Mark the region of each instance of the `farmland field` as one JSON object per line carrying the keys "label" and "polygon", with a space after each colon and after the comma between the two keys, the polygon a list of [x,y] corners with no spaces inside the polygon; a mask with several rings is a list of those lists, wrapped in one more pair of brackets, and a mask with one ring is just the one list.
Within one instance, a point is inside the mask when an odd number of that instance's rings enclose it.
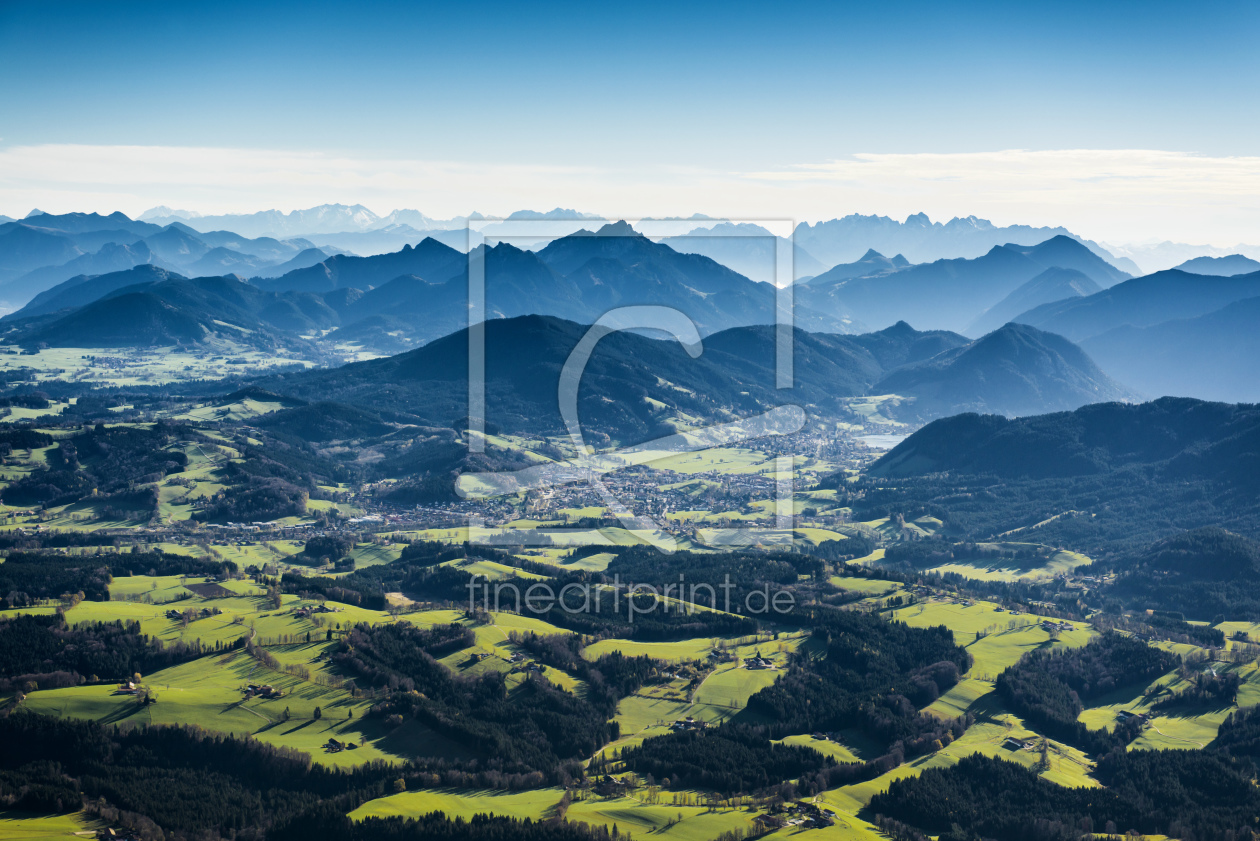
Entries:
{"label": "farmland field", "polygon": [[[568,819],[611,829],[615,824],[621,832],[636,838],[660,836],[681,841],[706,841],[733,829],[750,830],[751,822],[748,812],[733,809],[711,810],[706,806],[673,805],[671,793],[661,793],[661,804],[651,805],[633,796],[604,798],[596,796],[574,801],[568,809]],[[446,789],[442,790],[407,792],[372,800],[350,813],[353,819],[361,820],[366,817],[414,816],[440,810],[451,817],[469,818],[477,814],[492,814],[518,818],[543,819],[552,816],[564,792],[560,789],[542,789],[518,793]]]}

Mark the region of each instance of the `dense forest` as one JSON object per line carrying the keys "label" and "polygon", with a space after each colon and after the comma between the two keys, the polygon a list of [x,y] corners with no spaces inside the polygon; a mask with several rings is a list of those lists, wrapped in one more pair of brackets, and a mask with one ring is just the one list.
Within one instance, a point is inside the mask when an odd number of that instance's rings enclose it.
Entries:
{"label": "dense forest", "polygon": [[[390,694],[373,707],[372,715],[411,717],[452,738],[481,757],[493,759],[504,771],[516,773],[534,771],[553,776],[558,773],[581,777],[579,766],[565,765],[591,755],[618,736],[618,724],[608,721],[620,696],[600,693],[593,699],[579,697],[550,683],[543,673],[529,675],[523,685],[508,693],[503,674],[493,670],[474,678],[456,678],[434,658],[467,645],[471,630],[461,626],[441,626],[424,631],[402,623],[372,627],[358,626],[342,640],[332,660],[341,668],[372,686],[388,688]],[[583,667],[583,676],[619,693],[632,692],[656,668],[648,658],[625,658],[615,654]],[[602,677],[606,669],[612,679]]]}
{"label": "dense forest", "polygon": [[949,833],[956,828],[1000,841],[1073,841],[1088,832],[1160,834],[1199,841],[1237,841],[1253,837],[1255,815],[1260,814],[1260,792],[1251,782],[1251,770],[1225,753],[1194,750],[1130,751],[1116,750],[1098,763],[1097,777],[1108,788],[1067,788],[1040,778],[1035,771],[1009,761],[977,755],[967,756],[951,767],[924,770],[921,774],[893,782],[886,793],[875,795],[868,809],[934,833]]}

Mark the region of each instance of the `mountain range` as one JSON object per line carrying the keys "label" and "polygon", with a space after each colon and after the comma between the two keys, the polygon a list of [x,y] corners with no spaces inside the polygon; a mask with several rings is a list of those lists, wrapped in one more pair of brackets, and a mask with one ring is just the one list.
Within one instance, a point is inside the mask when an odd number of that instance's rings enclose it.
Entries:
{"label": "mountain range", "polygon": [[69,347],[159,347],[196,344],[217,335],[260,350],[301,344],[300,335],[335,327],[338,315],[319,297],[307,293],[266,291],[236,276],[187,278],[149,264],[124,271],[92,278],[74,278],[47,292],[26,308],[1,320],[5,340],[26,346]]}
{"label": "mountain range", "polygon": [[1008,324],[974,341],[943,352],[929,359],[897,369],[873,386],[873,394],[899,394],[916,398],[911,410],[922,419],[970,412],[1022,416],[1075,409],[1090,403],[1138,400],[1140,395],[1110,379],[1081,348],[1060,336],[1020,324]]}
{"label": "mountain range", "polygon": [[900,222],[885,216],[867,216],[855,214],[815,224],[801,223],[795,228],[794,241],[823,263],[830,265],[855,261],[870,248],[885,254],[902,254],[912,262],[920,263],[952,258],[977,258],[995,247],[1011,243],[1028,246],[1061,236],[1077,239],[1095,254],[1128,274],[1139,274],[1141,269],[1129,259],[1116,258],[1097,243],[1079,238],[1062,227],[997,226],[989,221],[972,216],[952,219],[945,223],[932,222],[925,213],[917,213]]}
{"label": "mountain range", "polygon": [[[582,376],[578,410],[585,429],[625,445],[672,432],[678,417],[718,424],[790,403],[802,406],[810,418],[824,422],[851,417],[848,398],[883,393],[890,382],[905,385],[904,396],[919,398],[910,414],[928,417],[953,406],[939,398],[925,375],[944,368],[955,402],[1002,411],[1028,408],[1039,394],[1054,406],[1129,397],[1065,340],[1015,325],[976,342],[954,334],[922,332],[901,323],[879,333],[851,336],[794,331],[794,387],[782,390],[775,388],[774,328],[767,325],[736,327],[704,338],[698,359],[679,343],[620,331],[601,340]],[[465,329],[397,356],[257,381],[254,386],[302,400],[327,400],[380,411],[406,413],[413,423],[442,427],[467,414],[468,336]],[[566,359],[588,329],[585,325],[552,317],[533,315],[489,321],[485,329],[487,420],[500,430],[538,434],[563,430],[557,405],[559,375]],[[1002,357],[1013,341],[1022,345],[1012,359]]]}
{"label": "mountain range", "polygon": [[[149,346],[200,341],[214,336],[245,338],[254,346],[355,349],[393,355],[453,333],[468,323],[467,282],[470,258],[485,267],[487,319],[540,314],[588,324],[612,307],[641,304],[668,306],[686,313],[705,336],[773,321],[777,291],[698,251],[706,250],[735,265],[768,267],[779,242],[763,229],[708,219],[664,220],[689,234],[653,241],[623,222],[563,236],[531,251],[503,242],[481,247],[473,254],[425,235],[395,251],[364,257],[317,248],[309,239],[251,238],[213,227],[214,217],[196,219],[206,232],[176,220],[164,226],[119,214],[34,214],[18,222],[0,223],[0,298],[25,307],[3,319],[7,341],[62,346]],[[1169,394],[1228,400],[1256,400],[1246,364],[1256,343],[1249,322],[1260,293],[1260,275],[1243,255],[1196,260],[1179,269],[1132,279],[1073,237],[1060,235],[1034,245],[1002,244],[977,257],[913,263],[900,252],[891,257],[873,248],[794,284],[795,326],[808,333],[860,334],[906,321],[917,329],[986,338],[1012,321],[1077,342],[1100,371],[1083,368],[1085,381],[1100,384],[1096,395]],[[1010,400],[1014,385],[1001,389],[1005,402],[957,402],[913,376],[944,381],[955,376],[942,359],[931,374],[904,372],[888,388],[908,392],[930,413],[971,406],[1019,414],[1044,397],[1044,405],[1068,406],[1081,395],[1068,388],[1056,397],[1027,392],[1028,400]],[[217,295],[176,295],[176,280],[192,283],[203,278],[252,286],[247,304],[238,292],[229,307]],[[576,212],[559,209],[545,213],[521,212],[516,218],[563,226],[583,225]],[[92,306],[130,287],[143,297]],[[344,208],[318,218],[356,218],[362,209]],[[1048,372],[1061,362],[1051,347],[1043,358]],[[387,221],[389,231],[408,226],[403,221]],[[398,212],[393,220],[422,221]],[[1113,390],[1108,375],[1125,384]]]}
{"label": "mountain range", "polygon": [[980,314],[999,304],[1026,283],[1052,268],[1073,269],[1104,288],[1128,278],[1127,274],[1103,260],[1078,241],[1060,234],[1033,246],[1009,244],[994,247],[977,259],[947,259],[889,270],[869,254],[863,258],[873,260],[878,273],[869,276],[847,277],[848,269],[829,281],[826,274],[797,287],[797,303],[833,318],[847,318],[871,328],[880,328],[904,319],[921,328],[945,329],[960,332],[968,329]]}
{"label": "mountain range", "polygon": [[1144,274],[1183,266],[1187,262],[1202,256],[1215,257],[1226,257],[1236,254],[1260,260],[1260,246],[1255,245],[1239,244],[1229,247],[1220,247],[1208,245],[1198,245],[1166,241],[1158,243],[1153,243],[1122,245],[1103,243],[1103,247],[1118,258],[1126,258],[1138,264]]}
{"label": "mountain range", "polygon": [[1040,305],[1094,294],[1102,290],[1098,283],[1081,270],[1056,267],[1049,268],[1016,289],[1005,298],[982,313],[965,331],[967,335],[984,335]]}
{"label": "mountain range", "polygon": [[1208,277],[1173,269],[1126,281],[1087,297],[1075,297],[1038,306],[1018,316],[1017,321],[1062,335],[1074,341],[1082,341],[1122,326],[1146,327],[1172,320],[1198,317],[1248,297],[1260,296],[1260,272],[1232,277]]}
{"label": "mountain range", "polygon": [[65,280],[82,275],[101,275],[147,264],[193,276],[215,276],[230,273],[265,276],[275,270],[281,273],[325,259],[330,253],[303,239],[281,240],[266,237],[250,239],[228,231],[198,232],[178,221],[164,226],[130,219],[120,212],[108,215],[74,213],[57,216],[46,214],[31,215],[19,222],[0,223],[0,301],[10,309],[21,306],[40,293]]}
{"label": "mountain range", "polygon": [[[811,277],[827,270],[825,266],[800,246],[781,237],[776,237],[763,227],[750,223],[721,222],[708,227],[698,227],[681,236],[665,237],[657,240],[682,253],[700,254],[726,266],[753,280],[780,285],[805,277]],[[787,247],[792,255],[791,277],[780,277],[778,264],[778,249]]]}

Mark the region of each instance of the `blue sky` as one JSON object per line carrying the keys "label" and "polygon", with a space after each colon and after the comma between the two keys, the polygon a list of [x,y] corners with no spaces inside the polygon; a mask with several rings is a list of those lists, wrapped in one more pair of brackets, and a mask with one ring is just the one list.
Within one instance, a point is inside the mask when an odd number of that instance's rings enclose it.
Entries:
{"label": "blue sky", "polygon": [[[605,213],[624,203],[655,213],[634,183],[692,185],[667,198],[696,201],[673,212],[741,210],[818,217],[854,212],[896,212],[913,206],[914,185],[891,182],[882,201],[869,185],[846,195],[847,175],[818,188],[790,178],[768,191],[764,176],[741,205],[738,196],[750,173],[788,172],[863,155],[975,154],[1015,150],[1156,150],[1214,158],[1256,157],[1260,125],[1259,4],[1067,3],[735,3],[531,4],[297,3],[2,3],[0,11],[0,155],[13,149],[128,146],[279,152],[357,162],[441,162],[448,172],[424,208],[421,194],[410,205],[434,214],[515,209],[523,194],[472,181],[460,206],[459,173],[481,168],[506,180],[523,173],[538,207],[593,197],[562,186],[547,194],[547,170],[585,170],[588,184],[604,184]],[[27,174],[0,173],[0,212],[14,214],[45,187],[50,199],[147,201],[166,187],[166,204],[197,201],[232,210],[231,174],[217,193],[211,174],[137,188],[79,186],[38,171],[29,155],[6,159]],[[330,163],[327,201],[404,199],[365,178],[341,184]],[[317,191],[295,190],[268,200],[236,190],[240,203],[288,208],[308,201]],[[959,215],[969,214],[965,173],[952,195]],[[981,189],[980,211],[1002,211]],[[381,163],[379,181],[386,181],[393,167]]]}

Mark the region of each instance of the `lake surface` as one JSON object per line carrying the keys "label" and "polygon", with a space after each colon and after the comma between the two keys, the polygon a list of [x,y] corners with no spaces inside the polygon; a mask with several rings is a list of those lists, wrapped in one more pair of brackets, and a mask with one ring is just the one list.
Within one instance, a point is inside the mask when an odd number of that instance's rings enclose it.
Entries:
{"label": "lake surface", "polygon": [[881,450],[890,450],[906,439],[909,435],[893,434],[874,434],[870,435],[857,436],[857,440],[861,441],[871,448]]}

